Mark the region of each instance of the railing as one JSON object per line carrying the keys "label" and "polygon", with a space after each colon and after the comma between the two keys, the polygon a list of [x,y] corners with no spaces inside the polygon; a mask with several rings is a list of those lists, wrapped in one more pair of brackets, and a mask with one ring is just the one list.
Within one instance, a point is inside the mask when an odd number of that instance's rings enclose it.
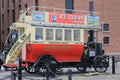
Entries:
{"label": "railing", "polygon": [[[73,27],[78,27],[82,29],[86,29],[90,30],[91,29],[98,30],[102,30],[100,26],[99,14],[98,12],[94,12],[92,16],[90,14],[92,13],[89,11],[78,10],[64,9],[57,8],[45,7],[38,7],[32,6],[30,7],[25,9],[21,11],[21,22],[24,22],[41,26],[60,26],[58,27],[69,26],[71,29],[71,27],[75,28]],[[37,21],[33,21],[33,15],[34,17],[37,13],[38,17],[43,16],[44,16],[44,19],[46,20],[42,21],[43,20]],[[59,21],[53,22],[51,22],[52,17],[54,13],[56,13],[54,14],[58,16],[56,16]],[[73,13],[66,13],[66,10],[68,10],[72,12]],[[62,18],[64,17],[60,18],[61,15],[64,15],[66,19]],[[45,15],[46,17],[46,14],[48,18],[46,19]],[[49,12],[48,13],[48,14],[45,13]],[[36,9],[37,7],[37,11]],[[28,18],[29,16],[29,20]],[[70,17],[67,17],[68,16]]]}
{"label": "railing", "polygon": [[[79,14],[90,15],[91,12],[90,11],[80,10],[64,9],[59,8],[47,7],[36,6],[32,6],[28,8],[27,8],[23,10],[22,10],[20,14],[26,15],[30,15],[32,12],[33,11],[47,12],[57,12],[66,13],[66,11],[71,11],[72,13],[70,14]],[[99,16],[99,13],[97,12],[93,12],[94,17],[95,16]],[[38,10],[35,9],[38,8]]]}

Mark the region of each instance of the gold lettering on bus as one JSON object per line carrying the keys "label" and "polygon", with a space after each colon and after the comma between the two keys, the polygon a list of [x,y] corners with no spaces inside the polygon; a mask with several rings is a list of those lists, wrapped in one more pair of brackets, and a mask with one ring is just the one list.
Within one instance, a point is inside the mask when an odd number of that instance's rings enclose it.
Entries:
{"label": "gold lettering on bus", "polygon": [[73,48],[70,46],[44,46],[44,49],[47,50],[71,50]]}

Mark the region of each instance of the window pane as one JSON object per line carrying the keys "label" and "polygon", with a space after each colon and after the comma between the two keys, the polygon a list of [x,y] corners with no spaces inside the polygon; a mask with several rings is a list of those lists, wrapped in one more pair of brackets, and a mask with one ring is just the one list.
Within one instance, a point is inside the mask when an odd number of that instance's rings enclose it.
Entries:
{"label": "window pane", "polygon": [[71,38],[71,30],[65,30],[65,40],[69,40],[70,42]]}
{"label": "window pane", "polygon": [[36,31],[35,38],[37,40],[43,40],[43,29],[39,28],[36,28],[36,29],[35,33]]}
{"label": "window pane", "polygon": [[94,7],[94,2],[93,1],[89,1],[89,7],[90,15],[93,15]]}
{"label": "window pane", "polygon": [[65,0],[65,8],[67,9],[71,9],[69,10],[64,11],[67,13],[72,13],[72,11],[74,8],[74,0]]}
{"label": "window pane", "polygon": [[80,41],[80,30],[74,30],[74,41]]}
{"label": "window pane", "polygon": [[56,29],[56,40],[62,40],[62,30],[58,29]]}
{"label": "window pane", "polygon": [[40,0],[35,0],[35,6],[36,6],[35,10],[38,11],[38,7],[39,3],[38,5],[39,1]]}
{"label": "window pane", "polygon": [[46,40],[53,40],[53,29],[46,29]]}
{"label": "window pane", "polygon": [[109,24],[104,24],[103,27],[104,31],[109,31]]}
{"label": "window pane", "polygon": [[104,37],[104,44],[109,44],[109,37]]}

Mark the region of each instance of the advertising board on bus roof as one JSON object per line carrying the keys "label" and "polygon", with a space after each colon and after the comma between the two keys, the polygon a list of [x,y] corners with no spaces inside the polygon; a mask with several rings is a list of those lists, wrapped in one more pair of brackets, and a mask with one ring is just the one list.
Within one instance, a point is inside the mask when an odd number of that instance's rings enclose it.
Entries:
{"label": "advertising board on bus roof", "polygon": [[77,24],[84,25],[85,15],[79,14],[71,14],[63,13],[55,12],[57,13],[51,12],[49,12],[49,22],[51,22],[55,23],[53,22],[60,23],[73,24]]}
{"label": "advertising board on bus roof", "polygon": [[94,16],[93,14],[93,16],[81,14],[70,14],[66,13],[54,12],[38,12],[36,11],[32,13],[32,22],[36,22],[40,23],[44,22],[48,23],[61,24],[65,24],[63,25],[67,24],[72,26],[72,25],[87,26],[95,26],[93,27],[98,26],[99,26],[99,16]]}

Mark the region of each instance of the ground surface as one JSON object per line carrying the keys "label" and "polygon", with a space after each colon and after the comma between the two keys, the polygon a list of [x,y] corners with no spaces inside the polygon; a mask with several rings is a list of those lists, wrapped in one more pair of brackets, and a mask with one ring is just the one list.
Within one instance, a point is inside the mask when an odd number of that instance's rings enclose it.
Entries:
{"label": "ground surface", "polygon": [[[116,68],[116,74],[112,74],[112,70],[111,63],[110,61],[110,66],[107,71],[106,73],[98,73],[94,72],[94,69],[87,69],[87,73],[80,73],[75,69],[77,68],[71,68],[72,72],[73,72],[72,75],[72,80],[120,80],[120,62],[118,62],[115,68]],[[45,77],[41,76],[40,73],[36,74],[32,75],[34,74],[29,74],[23,70],[22,74],[23,74],[22,80],[45,80]],[[59,74],[55,76],[57,77],[53,78],[48,79],[50,80],[68,80],[68,76],[67,72],[69,68],[65,68],[64,70],[64,74]],[[11,71],[5,71],[2,67],[2,70],[0,72],[0,80],[11,80],[11,76],[10,78],[11,74]],[[94,75],[91,75],[92,74]]]}

